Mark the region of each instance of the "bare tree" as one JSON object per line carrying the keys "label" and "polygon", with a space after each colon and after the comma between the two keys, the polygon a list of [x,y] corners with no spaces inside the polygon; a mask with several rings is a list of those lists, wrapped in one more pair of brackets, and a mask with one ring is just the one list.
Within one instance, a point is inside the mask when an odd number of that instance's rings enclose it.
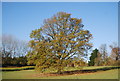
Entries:
{"label": "bare tree", "polygon": [[15,37],[10,35],[5,35],[5,33],[2,37],[2,49],[1,47],[2,51],[2,57],[16,57],[25,56],[27,54],[28,48],[27,42],[16,39]]}
{"label": "bare tree", "polygon": [[118,64],[120,59],[120,48],[119,48],[117,43],[114,42],[111,46],[110,44],[111,52],[111,53],[110,57],[114,64]]}
{"label": "bare tree", "polygon": [[16,42],[14,37],[9,35],[3,35],[2,38],[2,57],[13,57],[15,54],[15,52],[17,45],[16,46],[17,42]]}
{"label": "bare tree", "polygon": [[22,57],[26,55],[29,50],[28,43],[25,41],[19,41],[17,49],[17,56],[20,56],[18,57],[22,56]]}
{"label": "bare tree", "polygon": [[107,63],[107,59],[108,55],[107,50],[107,45],[106,44],[102,44],[99,49],[100,52],[103,65],[106,65]]}

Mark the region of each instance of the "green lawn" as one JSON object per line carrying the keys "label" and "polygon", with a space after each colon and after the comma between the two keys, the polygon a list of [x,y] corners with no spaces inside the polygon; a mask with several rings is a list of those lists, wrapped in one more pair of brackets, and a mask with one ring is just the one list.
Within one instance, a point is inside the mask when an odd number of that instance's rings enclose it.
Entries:
{"label": "green lawn", "polygon": [[[42,77],[39,75],[40,73],[33,70],[29,70],[15,71],[7,72],[9,71],[3,72],[2,73],[2,78],[5,79],[118,79],[118,69],[114,69],[114,70],[101,71],[93,73],[89,73],[79,74],[68,75],[60,76],[56,76]],[[85,67],[82,69],[89,69],[100,68],[102,67]],[[75,70],[72,68],[70,69],[68,70]]]}
{"label": "green lawn", "polygon": [[80,74],[69,75],[65,76],[61,76],[53,77],[54,76],[50,77],[43,77],[43,79],[49,78],[50,79],[118,79],[118,70],[111,70],[107,71],[99,72],[94,73]]}

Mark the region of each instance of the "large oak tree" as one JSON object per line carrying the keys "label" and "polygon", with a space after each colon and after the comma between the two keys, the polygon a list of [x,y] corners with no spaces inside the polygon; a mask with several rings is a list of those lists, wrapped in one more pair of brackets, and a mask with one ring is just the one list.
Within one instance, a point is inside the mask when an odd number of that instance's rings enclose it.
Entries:
{"label": "large oak tree", "polygon": [[30,50],[27,56],[28,58],[28,63],[31,64],[33,64],[32,63],[36,65],[36,68],[42,71],[43,71],[47,68],[51,68],[51,67],[55,69],[58,73],[62,73],[61,72],[66,65],[68,62],[69,64],[69,59],[76,55],[80,54],[81,55],[83,56],[87,53],[84,53],[92,47],[92,44],[89,42],[92,37],[92,35],[88,30],[84,30],[83,27],[82,20],[77,18],[71,18],[71,14],[64,12],[59,12],[50,18],[44,20],[43,27],[42,25],[39,29],[33,30],[31,34],[30,33],[31,41],[29,41],[29,45],[31,48],[31,52]]}

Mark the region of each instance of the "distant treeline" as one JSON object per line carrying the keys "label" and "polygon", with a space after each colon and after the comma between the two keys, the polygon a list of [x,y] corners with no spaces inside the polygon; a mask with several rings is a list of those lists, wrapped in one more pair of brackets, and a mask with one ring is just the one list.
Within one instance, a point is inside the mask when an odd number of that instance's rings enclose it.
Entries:
{"label": "distant treeline", "polygon": [[12,66],[19,66],[17,67],[23,66],[27,66],[27,58],[25,57],[13,57],[15,58],[7,57],[3,57],[2,60],[2,65],[3,67]]}

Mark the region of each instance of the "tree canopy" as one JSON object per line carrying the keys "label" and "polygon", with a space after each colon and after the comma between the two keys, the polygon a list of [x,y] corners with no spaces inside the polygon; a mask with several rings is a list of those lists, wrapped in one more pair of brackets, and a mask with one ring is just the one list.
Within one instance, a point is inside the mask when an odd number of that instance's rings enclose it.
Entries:
{"label": "tree canopy", "polygon": [[85,55],[87,50],[89,50],[92,46],[93,45],[89,42],[92,37],[92,33],[91,35],[90,31],[86,30],[83,29],[84,25],[82,23],[82,19],[75,18],[71,18],[71,14],[64,12],[58,12],[58,13],[54,15],[50,18],[44,20],[43,25],[38,29],[33,30],[30,35],[31,40],[29,41],[29,45],[31,48],[31,52],[30,50],[27,56],[28,58],[28,63],[31,64],[35,64],[37,69],[43,71],[48,68],[53,67],[60,73],[66,65],[68,62],[69,64],[69,59],[73,57],[74,56],[79,54],[79,55],[83,56]]}

